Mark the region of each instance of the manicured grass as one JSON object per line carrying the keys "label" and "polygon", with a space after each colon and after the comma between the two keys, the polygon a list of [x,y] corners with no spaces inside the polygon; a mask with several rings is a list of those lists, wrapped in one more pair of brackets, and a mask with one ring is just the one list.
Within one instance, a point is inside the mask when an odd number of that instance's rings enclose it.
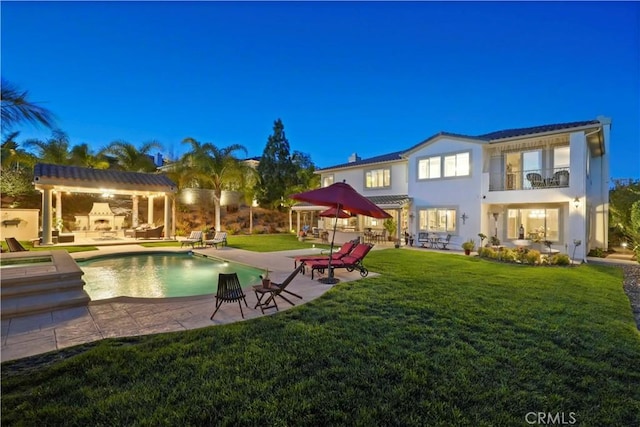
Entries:
{"label": "manicured grass", "polygon": [[[612,267],[584,266],[571,268],[522,266],[496,263],[475,258],[428,252],[390,249],[370,252],[365,265],[382,276],[337,285],[321,298],[285,312],[245,322],[184,332],[128,339],[114,339],[43,356],[2,364],[2,424],[131,425],[306,425],[525,426],[527,412],[565,413],[566,421],[572,411],[579,426],[628,426],[640,424],[640,337],[623,290],[621,270]],[[76,355],[56,361],[67,353]]]}
{"label": "manicured grass", "polygon": [[[30,241],[20,241],[20,242],[24,248],[30,251],[40,251],[61,250],[65,250],[69,252],[76,252],[93,251],[98,249],[94,246],[33,246]],[[8,252],[8,247],[5,242],[1,243],[3,251]]]}
{"label": "manicured grass", "polygon": [[257,252],[272,252],[288,250],[312,248],[314,244],[316,248],[329,249],[329,245],[317,243],[309,239],[302,242],[298,241],[296,236],[289,234],[266,234],[262,235],[232,235],[228,236],[228,242],[230,247]]}

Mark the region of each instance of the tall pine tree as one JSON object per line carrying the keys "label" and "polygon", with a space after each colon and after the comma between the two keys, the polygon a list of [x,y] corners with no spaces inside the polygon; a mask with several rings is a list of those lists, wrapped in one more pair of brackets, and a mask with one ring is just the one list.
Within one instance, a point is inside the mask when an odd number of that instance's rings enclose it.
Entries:
{"label": "tall pine tree", "polygon": [[287,197],[286,191],[296,179],[296,175],[295,170],[291,156],[289,143],[285,136],[284,127],[281,120],[277,119],[274,123],[273,130],[273,134],[269,136],[259,164],[257,170],[261,180],[261,187],[258,193],[258,200],[261,206],[272,208],[279,208],[283,199]]}

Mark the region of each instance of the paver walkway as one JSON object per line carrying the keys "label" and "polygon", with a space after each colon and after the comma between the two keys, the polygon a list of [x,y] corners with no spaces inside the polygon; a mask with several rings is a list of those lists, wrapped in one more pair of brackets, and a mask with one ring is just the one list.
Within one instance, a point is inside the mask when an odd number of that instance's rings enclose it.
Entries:
{"label": "paver walkway", "polygon": [[[59,310],[41,314],[2,320],[1,333],[1,362],[12,360],[112,337],[123,337],[186,330],[242,321],[240,310],[236,304],[223,304],[213,320],[209,320],[214,308],[214,299],[213,294],[193,297],[158,299],[146,299],[122,297],[101,301],[92,301],[87,307]],[[261,268],[268,266],[273,282],[282,282],[294,268],[293,256],[306,254],[319,253],[320,249],[259,253],[225,247],[218,249],[210,248],[193,250],[200,253]],[[296,276],[289,286],[290,290],[302,296],[302,300],[292,299],[298,305],[317,298],[333,286],[310,280],[310,274]],[[114,253],[156,251],[160,248],[147,248],[137,245],[120,246],[101,246],[93,256]],[[260,309],[253,309],[257,299],[252,291],[246,290],[246,298],[249,308],[243,307],[245,320],[263,316]],[[345,282],[360,279],[359,273],[336,269],[336,277]],[[164,247],[160,250],[183,252],[191,250],[190,248]],[[86,258],[91,255],[87,252],[71,253],[74,258]],[[292,308],[285,301],[278,300],[279,310]],[[265,315],[274,314],[276,309],[265,310]]]}

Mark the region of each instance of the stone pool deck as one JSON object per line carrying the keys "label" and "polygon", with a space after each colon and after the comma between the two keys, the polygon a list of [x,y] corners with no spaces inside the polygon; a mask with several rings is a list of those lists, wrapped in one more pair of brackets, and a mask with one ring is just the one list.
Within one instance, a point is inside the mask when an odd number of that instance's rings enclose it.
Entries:
{"label": "stone pool deck", "polygon": [[[66,309],[39,314],[2,320],[0,356],[2,362],[30,356],[107,338],[135,336],[167,332],[181,331],[235,322],[243,320],[237,303],[224,303],[212,321],[210,317],[214,310],[214,289],[211,294],[193,297],[158,299],[146,299],[122,297],[107,300],[90,302],[88,307]],[[320,253],[319,249],[259,253],[224,247],[218,249],[212,248],[193,249],[195,252],[257,267],[269,267],[271,280],[281,283],[294,269],[293,256]],[[296,277],[287,288],[300,295],[303,299],[291,298],[296,305],[303,304],[320,296],[332,287],[311,279],[308,273]],[[100,246],[98,251],[72,253],[73,258],[83,258],[108,254],[159,251],[187,252],[192,248],[167,247],[159,248],[146,248],[139,245],[120,245],[116,246]],[[259,308],[255,309],[256,299],[254,292],[246,290],[248,308],[243,305],[245,320],[263,316]],[[343,269],[337,269],[335,274],[343,283],[361,278],[357,270],[350,273]],[[284,301],[278,298],[278,306],[281,311],[292,307]],[[269,309],[264,315],[276,313],[276,309]]]}

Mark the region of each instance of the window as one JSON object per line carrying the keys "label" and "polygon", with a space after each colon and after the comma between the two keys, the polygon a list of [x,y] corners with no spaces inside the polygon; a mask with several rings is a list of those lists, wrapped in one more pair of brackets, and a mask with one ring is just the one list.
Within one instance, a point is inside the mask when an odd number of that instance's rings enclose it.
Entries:
{"label": "window", "polygon": [[470,171],[469,162],[469,152],[452,155],[444,156],[444,177],[463,176],[468,176]]}
{"label": "window", "polygon": [[377,188],[390,187],[390,169],[379,169],[367,171],[365,173],[365,188]]}
{"label": "window", "polygon": [[332,185],[334,182],[334,175],[327,175],[329,176],[324,176],[322,179],[322,187],[326,187]]}
{"label": "window", "polygon": [[446,177],[470,176],[470,152],[464,152],[450,155],[423,158],[418,160],[418,180],[435,179]]}
{"label": "window", "polygon": [[429,209],[419,210],[419,229],[434,232],[444,232],[455,233],[456,227],[457,210],[448,208],[431,208]]}
{"label": "window", "polygon": [[554,161],[553,165],[555,169],[564,168],[569,168],[570,164],[570,150],[569,146],[565,146],[561,147],[557,147],[553,149],[553,161]]}
{"label": "window", "polygon": [[435,157],[426,158],[418,160],[418,179],[432,179],[441,177],[441,168],[440,170],[441,156],[437,156]]}
{"label": "window", "polygon": [[528,151],[522,153],[523,171],[525,173],[534,172],[541,173],[542,163],[542,150],[536,150],[534,151]]}
{"label": "window", "polygon": [[517,239],[520,225],[522,225],[525,231],[525,238],[533,240],[559,242],[560,238],[559,222],[560,212],[559,208],[533,208],[529,209],[508,209],[507,239]]}

